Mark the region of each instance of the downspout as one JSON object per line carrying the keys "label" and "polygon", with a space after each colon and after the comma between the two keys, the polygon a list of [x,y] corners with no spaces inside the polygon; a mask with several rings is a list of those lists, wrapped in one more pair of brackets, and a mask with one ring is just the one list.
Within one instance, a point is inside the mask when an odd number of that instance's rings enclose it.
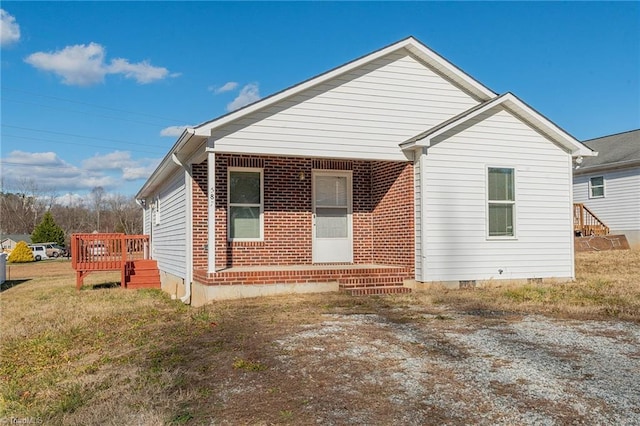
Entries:
{"label": "downspout", "polygon": [[[575,279],[575,241],[574,218],[573,195],[573,163],[574,161],[572,155],[568,155],[569,171],[569,208],[570,226],[571,232],[569,233],[570,237],[570,246],[571,268],[571,280],[574,281]],[[577,158],[581,160],[575,162],[579,165],[583,161],[581,156]]]}
{"label": "downspout", "polygon": [[192,203],[191,196],[191,177],[190,168],[182,162],[174,152],[171,156],[172,161],[183,169],[185,173],[185,195],[186,203],[185,207],[186,211],[186,228],[187,250],[185,262],[186,263],[185,274],[185,295],[179,299],[186,304],[190,304],[191,298],[192,271],[190,265],[189,266],[191,256],[190,255],[192,243],[191,238],[192,227],[191,226]]}

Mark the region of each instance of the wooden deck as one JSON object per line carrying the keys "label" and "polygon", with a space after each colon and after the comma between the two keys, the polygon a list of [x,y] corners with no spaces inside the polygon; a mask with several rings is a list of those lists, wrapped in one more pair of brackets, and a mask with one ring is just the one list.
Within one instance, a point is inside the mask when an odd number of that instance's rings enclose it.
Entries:
{"label": "wooden deck", "polygon": [[145,235],[132,235],[108,233],[94,234],[73,234],[71,240],[72,267],[76,272],[76,286],[78,290],[82,287],[84,279],[89,273],[100,271],[121,271],[121,287],[138,288],[147,287],[160,288],[159,274],[156,262],[149,258],[149,237]]}

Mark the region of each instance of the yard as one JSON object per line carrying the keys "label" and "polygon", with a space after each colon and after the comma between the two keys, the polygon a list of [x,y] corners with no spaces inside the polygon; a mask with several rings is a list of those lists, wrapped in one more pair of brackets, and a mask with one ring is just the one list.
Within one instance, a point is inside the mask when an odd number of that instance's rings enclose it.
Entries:
{"label": "yard", "polygon": [[337,294],[279,297],[221,302],[194,310],[156,290],[125,291],[110,284],[119,274],[90,275],[82,292],[75,291],[73,270],[66,259],[11,266],[0,296],[2,345],[0,372],[0,422],[83,425],[340,424],[640,424],[640,252],[634,251],[577,254],[578,279],[574,283],[450,291],[439,289],[408,295],[380,297],[353,297]]}

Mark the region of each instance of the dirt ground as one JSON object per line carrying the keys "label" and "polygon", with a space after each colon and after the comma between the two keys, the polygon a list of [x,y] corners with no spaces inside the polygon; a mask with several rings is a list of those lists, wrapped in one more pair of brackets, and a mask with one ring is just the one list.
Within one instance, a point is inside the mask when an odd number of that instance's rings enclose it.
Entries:
{"label": "dirt ground", "polygon": [[[78,346],[69,349],[69,362],[84,363],[102,357],[107,359],[76,378],[59,379],[55,386],[78,385],[87,396],[70,409],[48,413],[34,401],[27,412],[54,424],[110,424],[265,425],[269,424],[380,425],[521,425],[635,425],[640,424],[640,324],[634,321],[561,319],[529,312],[493,311],[432,303],[428,294],[376,297],[352,297],[340,294],[290,296],[222,302],[202,308],[186,308],[157,292],[136,293],[115,288],[85,289],[76,295],[68,263],[57,261],[37,266],[48,277],[66,277],[59,290],[65,297],[64,305],[100,318],[94,299],[113,312],[99,331],[104,343],[83,330],[83,319],[71,318],[73,336],[92,350],[78,354]],[[13,280],[30,279],[2,293],[3,307],[10,310],[22,291],[42,294],[42,283],[35,277],[35,268],[15,265],[11,272]],[[2,319],[7,334],[26,326],[28,319],[16,320]],[[41,296],[39,320],[49,320],[46,303],[59,303]],[[121,313],[126,303],[139,308]],[[105,277],[88,277],[98,282]]]}

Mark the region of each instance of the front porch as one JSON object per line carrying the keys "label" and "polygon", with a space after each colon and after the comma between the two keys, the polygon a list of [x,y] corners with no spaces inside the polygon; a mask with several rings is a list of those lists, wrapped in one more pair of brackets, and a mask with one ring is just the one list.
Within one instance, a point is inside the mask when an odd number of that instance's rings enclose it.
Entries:
{"label": "front porch", "polygon": [[194,284],[200,286],[201,293],[208,293],[210,297],[218,300],[227,298],[254,297],[264,295],[289,293],[287,294],[335,291],[343,291],[353,295],[375,295],[412,292],[410,288],[405,286],[404,282],[413,279],[412,269],[407,267],[372,264],[349,265],[341,264],[315,264],[317,265],[247,266],[224,268],[208,274],[204,269],[194,269]]}

